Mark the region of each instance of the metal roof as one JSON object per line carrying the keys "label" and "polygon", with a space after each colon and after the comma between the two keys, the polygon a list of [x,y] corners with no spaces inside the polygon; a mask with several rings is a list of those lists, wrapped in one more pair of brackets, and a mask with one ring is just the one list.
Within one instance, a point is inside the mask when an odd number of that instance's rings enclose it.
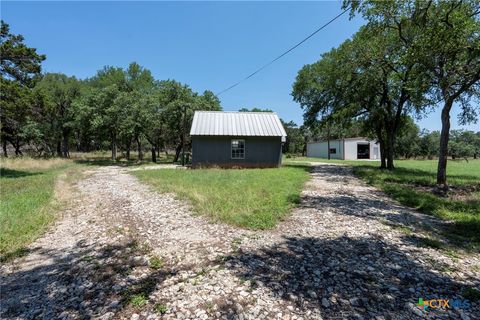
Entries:
{"label": "metal roof", "polygon": [[191,136],[200,135],[227,136],[280,136],[284,140],[287,135],[277,114],[272,112],[232,112],[210,111],[195,111],[190,134]]}

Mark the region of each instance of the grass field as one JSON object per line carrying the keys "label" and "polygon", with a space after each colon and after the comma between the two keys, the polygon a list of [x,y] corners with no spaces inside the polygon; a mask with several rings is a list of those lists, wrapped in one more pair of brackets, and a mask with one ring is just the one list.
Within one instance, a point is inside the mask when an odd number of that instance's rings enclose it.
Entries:
{"label": "grass field", "polygon": [[401,203],[425,213],[433,215],[445,220],[453,221],[449,229],[444,232],[451,240],[457,240],[462,242],[480,244],[480,160],[471,160],[467,162],[463,160],[448,161],[447,179],[451,189],[446,197],[435,193],[437,160],[399,160],[395,162],[396,169],[392,171],[378,169],[380,163],[376,161],[352,161],[301,158],[288,159],[288,162],[312,162],[339,163],[352,165],[355,174],[369,183],[379,188]]}
{"label": "grass field", "polygon": [[[78,177],[82,166],[69,160],[57,159],[44,160],[40,159],[18,158],[20,159],[1,159],[0,192],[1,199],[0,206],[0,260],[5,260],[9,257],[20,254],[25,246],[44,232],[45,228],[54,220],[56,210],[60,202],[54,202],[55,186],[61,176],[64,182]],[[57,194],[58,198],[66,198],[65,194]],[[56,192],[67,192],[66,187]]]}
{"label": "grass field", "polygon": [[152,185],[161,192],[173,192],[181,198],[190,200],[196,212],[207,215],[215,221],[221,221],[234,225],[254,229],[265,229],[274,227],[278,221],[285,217],[293,205],[299,202],[302,187],[309,177],[307,166],[293,165],[280,168],[266,169],[246,169],[242,170],[234,169],[229,170],[215,169],[187,170],[144,170],[133,172],[141,180]]}
{"label": "grass field", "polygon": [[[434,193],[437,161],[407,160],[396,161],[396,169],[392,172],[378,169],[379,162],[369,161],[348,161],[307,158],[294,158],[285,160],[286,165],[278,169],[256,169],[234,170],[209,169],[197,170],[139,170],[132,173],[161,192],[172,192],[181,198],[188,199],[198,213],[208,215],[212,220],[252,229],[265,229],[274,227],[298,201],[303,185],[309,178],[307,162],[328,162],[352,165],[355,174],[369,183],[381,189],[401,203],[445,220],[453,221],[448,230],[443,230],[446,236],[460,243],[473,243],[480,246],[480,160],[463,161],[448,161],[448,179],[451,190],[446,198]],[[68,179],[75,180],[87,166],[114,164],[102,154],[92,154],[70,160],[54,159],[46,160],[25,158],[1,160],[0,195],[0,259],[21,253],[24,247],[44,232],[46,228],[55,218],[62,195],[55,193],[55,185]],[[116,162],[116,165],[146,166],[149,161]]]}
{"label": "grass field", "polygon": [[[132,152],[130,161],[120,158],[114,163],[109,157],[110,153],[106,151],[99,152],[79,153],[71,152],[71,159],[62,159],[58,158],[44,159],[24,157],[20,158],[1,158],[0,168],[0,261],[22,254],[25,246],[41,235],[55,218],[55,213],[67,196],[69,182],[77,179],[85,168],[92,166],[108,165],[131,166],[138,166],[151,165],[150,154],[145,152],[144,161],[138,161],[137,152]],[[158,159],[157,163],[170,163],[173,159],[173,155],[166,156],[163,152]],[[59,182],[63,184],[58,187]]]}

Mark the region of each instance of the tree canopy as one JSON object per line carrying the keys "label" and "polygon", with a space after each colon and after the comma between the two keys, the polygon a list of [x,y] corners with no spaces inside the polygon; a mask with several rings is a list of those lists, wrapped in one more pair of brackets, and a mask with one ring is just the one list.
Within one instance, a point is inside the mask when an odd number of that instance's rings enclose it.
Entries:
{"label": "tree canopy", "polygon": [[303,107],[306,125],[312,126],[318,121],[338,124],[359,121],[363,124],[363,131],[375,137],[381,145],[382,166],[393,170],[396,141],[403,127],[411,125],[406,121],[408,115],[420,114],[442,103],[442,129],[440,137],[438,183],[445,184],[445,171],[450,123],[449,116],[452,105],[456,102],[460,104],[462,111],[459,119],[461,123],[474,122],[477,118],[480,72],[480,42],[479,3],[475,1],[444,1],[440,2],[407,0],[401,1],[350,0],[344,2],[344,8],[350,8],[352,16],[359,13],[368,21],[354,36],[329,52],[322,55],[320,60],[301,69],[293,86],[292,97]]}
{"label": "tree canopy", "polygon": [[402,1],[348,0],[343,3],[345,8],[350,7],[352,15],[358,12],[368,21],[368,25],[373,25],[385,30],[395,30],[399,42],[404,44],[411,43],[402,65],[413,64],[417,65],[422,75],[422,83],[428,85],[427,90],[423,93],[424,97],[430,101],[430,105],[437,106],[439,102],[442,106],[441,122],[442,126],[440,137],[439,160],[437,176],[437,184],[446,186],[446,172],[450,126],[450,112],[455,102],[459,104],[462,111],[458,121],[463,124],[477,121],[479,108],[480,81],[480,3],[475,0],[460,0],[430,1],[408,0]]}
{"label": "tree canopy", "polygon": [[31,133],[29,129],[33,120],[32,110],[29,107],[32,103],[33,98],[29,89],[34,86],[40,76],[41,70],[41,63],[45,58],[45,56],[37,53],[36,50],[25,45],[23,36],[11,33],[8,25],[1,19],[0,26],[0,51],[1,55],[0,70],[0,112],[1,134],[2,146],[5,154],[8,141],[14,146],[16,154],[21,154],[21,148],[30,137]]}

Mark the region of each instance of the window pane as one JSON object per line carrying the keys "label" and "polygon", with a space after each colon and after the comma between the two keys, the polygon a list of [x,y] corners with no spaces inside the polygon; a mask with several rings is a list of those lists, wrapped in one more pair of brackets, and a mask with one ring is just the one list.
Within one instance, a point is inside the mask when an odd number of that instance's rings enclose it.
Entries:
{"label": "window pane", "polygon": [[231,158],[234,159],[244,159],[244,152],[245,144],[244,140],[231,140]]}

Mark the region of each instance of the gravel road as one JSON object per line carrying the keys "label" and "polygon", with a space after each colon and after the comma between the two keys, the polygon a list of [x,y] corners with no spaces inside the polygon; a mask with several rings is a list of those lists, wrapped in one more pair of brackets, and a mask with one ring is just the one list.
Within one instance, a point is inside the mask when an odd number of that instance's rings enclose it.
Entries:
{"label": "gravel road", "polygon": [[28,254],[1,266],[0,318],[5,319],[162,319],[416,319],[420,318],[451,319],[478,319],[480,309],[478,301],[463,309],[448,309],[425,312],[416,306],[419,298],[464,299],[460,294],[467,288],[480,288],[480,259],[478,255],[457,253],[425,246],[425,237],[436,236],[436,231],[443,227],[440,222],[399,205],[374,188],[353,177],[349,167],[318,164],[313,167],[312,178],[305,186],[300,204],[285,221],[272,230],[260,231],[245,230],[210,221],[193,213],[188,205],[178,200],[171,194],[159,194],[141,183],[124,168],[112,166],[94,169],[76,185],[77,194],[49,231],[30,246]]}

